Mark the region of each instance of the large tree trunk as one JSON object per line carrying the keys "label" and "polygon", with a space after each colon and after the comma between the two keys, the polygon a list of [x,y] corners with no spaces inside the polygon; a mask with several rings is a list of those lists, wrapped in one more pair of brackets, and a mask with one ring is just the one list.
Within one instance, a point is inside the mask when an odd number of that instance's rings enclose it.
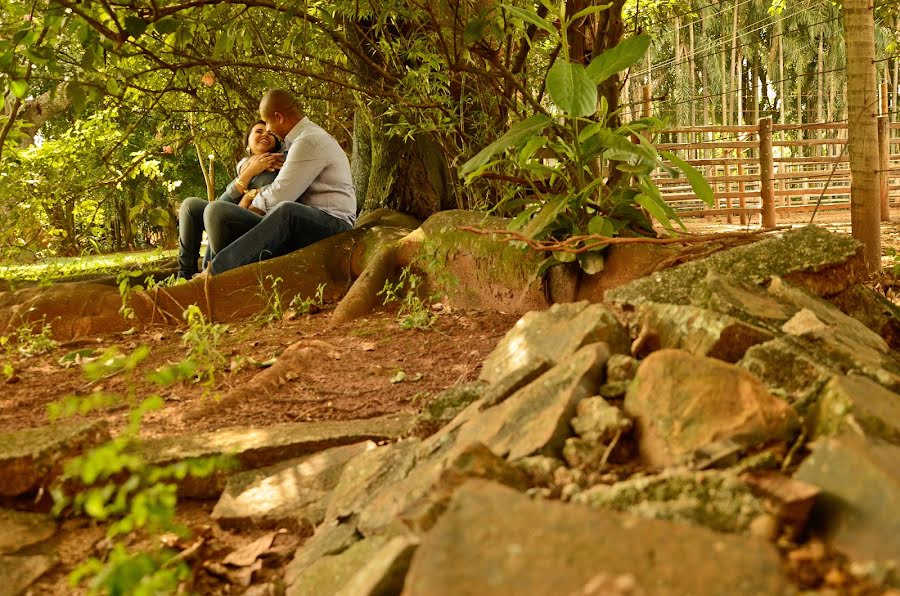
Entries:
{"label": "large tree trunk", "polygon": [[877,118],[878,100],[875,65],[874,14],[869,0],[845,0],[843,8],[844,14],[847,59],[848,129],[849,154],[852,181],[851,194],[851,215],[852,235],[864,244],[866,267],[873,273],[880,270],[881,249],[880,234],[880,199],[879,195]]}

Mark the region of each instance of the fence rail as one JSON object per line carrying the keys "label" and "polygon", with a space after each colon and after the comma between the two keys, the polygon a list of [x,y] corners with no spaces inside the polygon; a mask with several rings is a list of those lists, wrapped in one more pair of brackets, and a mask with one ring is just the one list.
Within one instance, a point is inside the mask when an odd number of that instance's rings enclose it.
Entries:
{"label": "fence rail", "polygon": [[[751,217],[759,216],[764,227],[775,226],[779,214],[818,210],[847,209],[850,204],[850,182],[849,157],[846,152],[848,127],[846,122],[793,125],[774,124],[771,119],[761,119],[758,126],[697,126],[666,129],[657,138],[656,148],[673,152],[702,172],[714,191],[715,205],[709,208],[694,194],[687,179],[669,177],[662,169],[653,174],[664,199],[683,217],[724,215],[730,224],[736,216],[746,225]],[[900,203],[900,152],[900,135],[891,134],[900,129],[900,123],[890,123],[886,115],[879,118],[879,166],[883,211],[891,204]]]}

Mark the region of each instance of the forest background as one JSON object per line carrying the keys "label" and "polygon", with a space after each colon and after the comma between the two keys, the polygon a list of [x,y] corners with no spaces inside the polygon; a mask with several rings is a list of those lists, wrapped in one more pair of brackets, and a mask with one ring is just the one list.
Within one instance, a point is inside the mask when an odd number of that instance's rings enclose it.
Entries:
{"label": "forest background", "polygon": [[[458,169],[510,128],[536,114],[558,117],[559,109],[548,93],[548,74],[558,62],[587,64],[620,41],[650,36],[650,49],[628,69],[599,81],[600,121],[611,128],[633,122],[632,133],[646,126],[754,123],[764,115],[784,124],[846,120],[846,76],[841,5],[821,0],[739,0],[707,1],[614,0],[608,4],[582,0],[494,3],[477,0],[335,2],[263,0],[222,1],[3,0],[0,33],[0,259],[22,261],[56,255],[79,255],[174,244],[176,206],[186,196],[206,196],[211,159],[216,194],[226,185],[242,152],[238,138],[255,117],[259,96],[269,87],[286,87],[298,95],[310,117],[332,133],[351,155],[360,210],[389,206],[422,218],[447,208],[483,209],[507,216],[533,216],[541,208],[522,199],[523,190],[535,190],[535,172],[487,171],[483,166],[461,180]],[[888,83],[892,120],[898,103],[898,1],[881,0],[875,4],[878,81]],[[644,88],[649,86],[655,122],[640,121]],[[546,138],[519,148],[519,162],[548,145]],[[568,222],[572,233],[582,224]]]}

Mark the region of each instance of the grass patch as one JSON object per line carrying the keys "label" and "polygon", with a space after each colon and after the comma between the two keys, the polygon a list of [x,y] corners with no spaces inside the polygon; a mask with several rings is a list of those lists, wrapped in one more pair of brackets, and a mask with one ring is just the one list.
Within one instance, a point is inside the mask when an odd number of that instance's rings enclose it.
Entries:
{"label": "grass patch", "polygon": [[78,257],[69,257],[47,258],[35,263],[23,264],[0,263],[0,278],[21,281],[46,281],[78,275],[95,274],[115,274],[126,268],[151,268],[168,262],[177,257],[177,249],[116,253]]}

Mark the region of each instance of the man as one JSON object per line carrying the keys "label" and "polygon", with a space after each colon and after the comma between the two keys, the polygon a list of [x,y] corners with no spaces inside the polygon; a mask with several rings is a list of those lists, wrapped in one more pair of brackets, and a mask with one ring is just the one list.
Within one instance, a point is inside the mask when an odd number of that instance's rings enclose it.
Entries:
{"label": "man", "polygon": [[[287,152],[280,170],[274,181],[260,192],[245,194],[239,205],[247,210],[235,217],[234,205],[211,203],[203,214],[206,230],[231,230],[236,239],[225,246],[217,245],[218,238],[209,237],[214,255],[206,272],[210,275],[219,274],[237,267],[295,251],[332,235],[351,229],[356,219],[356,200],[348,158],[334,138],[307,118],[289,92],[274,88],[266,93],[259,104],[260,115],[269,130],[283,139]],[[239,186],[246,181],[239,179],[234,182]]]}

